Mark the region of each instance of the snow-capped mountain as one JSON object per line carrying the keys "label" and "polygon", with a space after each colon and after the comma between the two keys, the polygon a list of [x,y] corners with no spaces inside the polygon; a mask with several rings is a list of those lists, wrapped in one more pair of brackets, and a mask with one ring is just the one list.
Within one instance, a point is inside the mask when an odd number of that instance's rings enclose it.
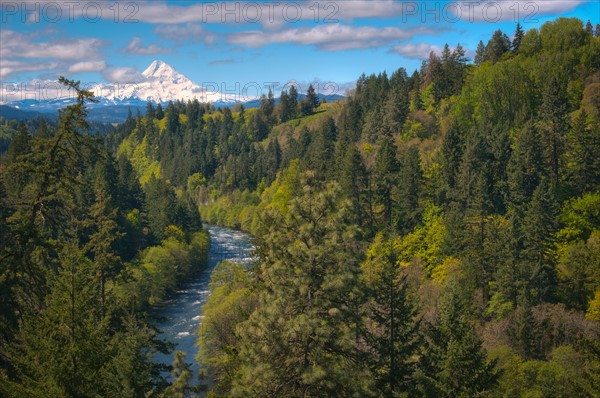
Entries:
{"label": "snow-capped mountain", "polygon": [[[235,94],[223,94],[217,91],[211,90],[196,83],[177,71],[171,66],[160,60],[155,60],[150,65],[135,81],[124,83],[95,84],[89,87],[83,86],[94,93],[100,102],[88,105],[90,109],[104,108],[116,106],[123,106],[145,107],[148,101],[165,104],[170,101],[180,100],[185,101],[196,99],[201,102],[209,102],[219,106],[229,106],[241,101],[240,96]],[[10,87],[3,87],[2,99],[0,103],[24,110],[44,112],[52,112],[74,102],[74,93],[66,90],[58,83],[54,81],[41,81],[37,80],[26,84],[14,85]]]}
{"label": "snow-capped mountain", "polygon": [[99,84],[90,88],[101,100],[104,105],[110,104],[115,105],[140,101],[144,102],[151,101],[157,103],[163,103],[180,100],[186,101],[196,99],[201,102],[208,102],[222,104],[234,103],[239,102],[239,96],[233,95],[226,95],[213,91],[195,83],[185,76],[179,73],[171,66],[162,61],[156,60],[141,74],[140,80],[128,83]]}

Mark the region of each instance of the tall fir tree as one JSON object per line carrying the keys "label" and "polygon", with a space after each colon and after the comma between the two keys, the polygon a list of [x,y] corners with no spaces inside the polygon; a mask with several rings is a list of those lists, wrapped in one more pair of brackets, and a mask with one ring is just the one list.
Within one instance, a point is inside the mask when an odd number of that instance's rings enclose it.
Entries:
{"label": "tall fir tree", "polygon": [[480,395],[490,392],[497,384],[500,373],[495,369],[496,361],[487,360],[486,354],[469,318],[470,311],[458,282],[454,281],[447,289],[438,302],[438,313],[435,325],[430,326],[428,330],[428,343],[420,359],[420,366],[416,376],[418,387],[422,395],[428,397],[471,397]]}

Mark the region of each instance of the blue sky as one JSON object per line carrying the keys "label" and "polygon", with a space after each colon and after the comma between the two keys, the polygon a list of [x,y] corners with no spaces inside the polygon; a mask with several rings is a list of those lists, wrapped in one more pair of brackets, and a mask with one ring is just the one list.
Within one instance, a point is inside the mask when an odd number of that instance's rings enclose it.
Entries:
{"label": "blue sky", "polygon": [[335,82],[341,92],[349,87],[361,73],[391,72],[403,66],[411,73],[431,51],[438,51],[446,43],[452,46],[460,43],[472,58],[479,39],[485,42],[497,28],[512,36],[518,19],[527,31],[559,16],[577,17],[595,24],[600,23],[600,1],[555,0],[519,1],[513,0],[466,2],[433,1],[419,2],[383,0],[303,1],[254,2],[242,1],[95,1],[79,0],[76,5],[68,1],[32,0],[0,1],[0,80],[4,83],[26,82],[34,79],[53,80],[62,75],[89,83],[128,83],[139,79],[139,74],[155,59],[163,60],[197,83],[212,83],[231,90],[254,82],[262,86],[270,82],[286,83],[292,81],[302,84]]}

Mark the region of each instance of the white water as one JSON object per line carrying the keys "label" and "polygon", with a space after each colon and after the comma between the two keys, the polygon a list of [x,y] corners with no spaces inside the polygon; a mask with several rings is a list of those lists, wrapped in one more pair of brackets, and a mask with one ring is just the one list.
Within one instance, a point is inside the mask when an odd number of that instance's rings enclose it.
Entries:
{"label": "white water", "polygon": [[[160,338],[169,342],[176,344],[175,350],[186,352],[186,362],[191,365],[192,377],[192,384],[197,384],[199,366],[195,358],[198,351],[196,344],[199,328],[202,322],[202,307],[206,302],[210,293],[209,288],[210,276],[215,266],[220,262],[226,260],[246,263],[252,261],[252,253],[254,249],[248,234],[221,227],[205,225],[210,234],[211,242],[208,265],[206,269],[187,284],[183,285],[177,292],[153,312],[157,317],[163,317],[164,321],[156,324],[161,331]],[[167,355],[158,353],[154,356],[156,361],[170,365],[173,360],[173,354]]]}

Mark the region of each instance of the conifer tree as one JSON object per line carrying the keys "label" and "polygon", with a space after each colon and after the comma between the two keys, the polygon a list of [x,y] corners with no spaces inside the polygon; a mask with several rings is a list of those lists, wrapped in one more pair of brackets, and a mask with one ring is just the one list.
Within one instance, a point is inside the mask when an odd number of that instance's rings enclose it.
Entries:
{"label": "conifer tree", "polygon": [[417,224],[419,220],[419,199],[422,188],[421,186],[423,177],[423,173],[421,167],[421,160],[419,151],[416,146],[412,146],[405,152],[401,158],[398,179],[398,184],[394,192],[397,204],[397,218],[396,222],[398,230],[404,232],[412,230]]}
{"label": "conifer tree", "polygon": [[546,160],[556,185],[559,183],[561,166],[563,158],[567,125],[566,119],[568,111],[568,101],[565,91],[561,85],[558,78],[555,76],[548,80],[544,89],[542,103],[540,109],[540,123],[544,134],[542,138]]}
{"label": "conifer tree", "polygon": [[588,35],[593,36],[594,32],[594,28],[590,20],[588,18],[586,25],[585,26],[585,30],[590,34]]}
{"label": "conifer tree", "polygon": [[583,109],[575,119],[570,133],[567,139],[566,148],[566,171],[565,182],[575,189],[579,195],[587,191],[592,191],[600,187],[600,158],[597,153],[600,153],[600,135],[595,132],[593,127],[594,123],[589,122],[587,112]]}
{"label": "conifer tree", "polygon": [[482,40],[480,40],[476,49],[476,53],[474,59],[474,61],[475,65],[479,66],[484,62],[485,52],[485,46]]}
{"label": "conifer tree", "polygon": [[399,168],[399,164],[396,155],[396,147],[391,138],[385,137],[382,141],[377,153],[375,167],[374,171],[375,179],[374,183],[377,196],[377,202],[383,209],[383,222],[385,226],[392,227],[392,214],[394,205],[392,191],[396,185]]}
{"label": "conifer tree", "polygon": [[392,236],[381,243],[376,243],[369,251],[368,258],[363,267],[363,277],[369,290],[369,308],[368,312],[369,320],[367,342],[373,351],[371,355],[371,367],[376,379],[376,386],[381,396],[392,397],[415,394],[413,376],[414,378],[417,350],[422,342],[419,330],[420,323],[417,319],[417,312],[410,296],[408,283],[402,272]]}
{"label": "conifer tree", "polygon": [[435,325],[429,327],[426,349],[420,359],[419,369],[416,376],[418,387],[423,396],[448,398],[455,397],[471,397],[481,395],[492,390],[496,385],[500,374],[495,368],[496,361],[487,361],[486,354],[469,318],[469,309],[458,282],[454,281],[447,289],[438,302],[438,313]]}
{"label": "conifer tree", "polygon": [[364,369],[361,363],[357,362],[357,352],[353,343],[360,320],[356,311],[358,261],[360,257],[356,250],[356,227],[348,223],[346,203],[340,199],[337,184],[330,184],[325,188],[309,174],[304,181],[302,194],[289,203],[286,215],[275,209],[268,213],[258,251],[260,258],[259,279],[264,287],[260,293],[260,306],[239,329],[242,340],[240,359],[242,367],[231,393],[233,397],[262,396],[348,396],[361,395]]}
{"label": "conifer tree", "polygon": [[512,50],[515,54],[519,52],[519,48],[521,44],[524,34],[524,32],[520,24],[520,22],[518,22],[514,36],[512,43]]}

